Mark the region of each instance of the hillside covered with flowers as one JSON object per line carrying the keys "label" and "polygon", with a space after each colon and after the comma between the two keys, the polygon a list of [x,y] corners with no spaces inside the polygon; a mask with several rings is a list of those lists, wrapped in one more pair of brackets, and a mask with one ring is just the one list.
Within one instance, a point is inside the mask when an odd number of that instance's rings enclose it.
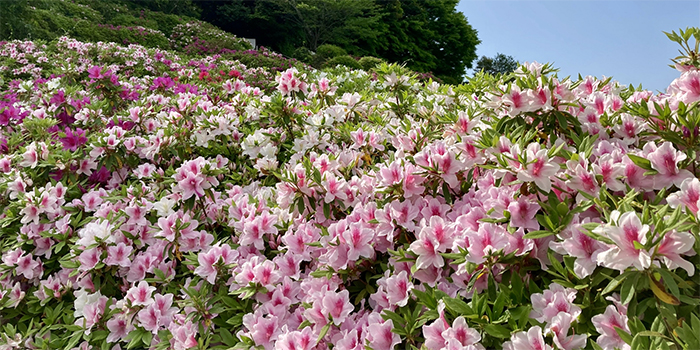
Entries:
{"label": "hillside covered with flowers", "polygon": [[678,76],[663,94],[622,86],[611,79],[558,77],[552,66],[529,62],[506,76],[479,75],[459,87],[419,79],[401,66],[381,64],[364,72],[340,66],[319,70],[301,66],[276,72],[217,55],[191,59],[155,47],[81,42],[64,36],[47,44],[24,41],[0,42],[0,349],[281,349],[285,350],[496,349],[525,350],[560,349],[700,349],[699,273],[700,141],[700,62],[698,55],[699,30],[692,28],[668,36],[683,45],[686,55],[675,59]]}

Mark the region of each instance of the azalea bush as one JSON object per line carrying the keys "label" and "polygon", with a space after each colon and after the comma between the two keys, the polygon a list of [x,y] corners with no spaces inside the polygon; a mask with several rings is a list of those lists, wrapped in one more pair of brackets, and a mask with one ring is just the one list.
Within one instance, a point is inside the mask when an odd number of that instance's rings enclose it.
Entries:
{"label": "azalea bush", "polygon": [[201,55],[221,53],[223,49],[230,50],[243,50],[252,49],[252,45],[245,39],[239,38],[216,27],[208,23],[200,21],[192,21],[175,26],[172,30],[170,41],[172,47],[177,50],[193,55]]}
{"label": "azalea bush", "polygon": [[690,29],[668,35],[683,46],[685,55],[674,59],[680,74],[663,94],[621,86],[610,78],[559,79],[552,66],[529,62],[501,79],[483,74],[458,87],[422,80],[401,66],[381,64],[369,72],[340,67],[322,71],[301,67],[263,76],[274,89],[265,90],[250,83],[260,81],[259,69],[217,55],[190,60],[165,50],[86,43],[64,37],[48,44],[22,41],[0,43],[0,318],[3,349],[426,349],[698,349],[700,329],[698,288],[700,180],[700,108],[699,30]]}

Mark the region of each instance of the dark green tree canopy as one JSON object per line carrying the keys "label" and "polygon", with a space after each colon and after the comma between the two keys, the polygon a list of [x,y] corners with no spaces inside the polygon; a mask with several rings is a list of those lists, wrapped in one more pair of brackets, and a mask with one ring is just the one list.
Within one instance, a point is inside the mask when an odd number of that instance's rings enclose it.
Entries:
{"label": "dark green tree canopy", "polygon": [[511,56],[506,55],[499,53],[495,57],[491,58],[491,57],[482,56],[477,62],[475,69],[477,71],[483,71],[490,74],[494,75],[499,74],[504,74],[512,72],[518,67],[518,62]]}
{"label": "dark green tree canopy", "polygon": [[480,43],[476,31],[468,23],[464,15],[456,10],[457,0],[221,0],[217,1],[196,1],[202,10],[202,19],[240,36],[255,38],[260,45],[268,46],[290,56],[296,48],[304,46],[313,51],[322,44],[332,44],[341,47],[353,56],[377,56],[392,62],[405,63],[408,68],[421,72],[430,72],[447,83],[461,83],[466,71],[477,57],[476,46]]}
{"label": "dark green tree canopy", "polygon": [[417,71],[427,72],[431,71],[436,76],[449,83],[458,83],[462,82],[466,69],[472,67],[473,60],[477,58],[476,53],[476,47],[480,42],[477,36],[477,31],[470,26],[462,13],[456,11],[457,0],[391,0],[378,2],[382,10],[384,20],[388,25],[384,45],[378,52],[379,56],[394,62],[406,62],[408,67]]}

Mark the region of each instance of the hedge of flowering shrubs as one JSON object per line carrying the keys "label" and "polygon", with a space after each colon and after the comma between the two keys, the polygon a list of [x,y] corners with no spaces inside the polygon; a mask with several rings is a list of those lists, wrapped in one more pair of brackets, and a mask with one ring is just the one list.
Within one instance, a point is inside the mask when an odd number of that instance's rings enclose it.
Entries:
{"label": "hedge of flowering shrubs", "polygon": [[191,21],[186,23],[180,24],[174,27],[170,38],[171,46],[175,49],[193,55],[219,54],[223,50],[243,50],[252,49],[252,45],[246,40],[221,30],[214,26],[206,22],[198,21]]}
{"label": "hedge of flowering shrubs", "polygon": [[63,38],[46,46],[17,41],[0,43],[0,316],[2,349],[397,349],[699,349],[698,286],[699,241],[700,60],[688,41],[700,39],[700,31],[691,29],[669,36],[684,45],[688,55],[676,59],[679,76],[663,94],[623,87],[611,79],[559,79],[549,65],[527,64],[500,80],[482,74],[461,87],[419,81],[400,66],[384,64],[371,73],[338,68],[324,71],[291,68],[267,79],[271,91],[252,86],[246,81],[257,69],[213,56],[189,62],[167,51],[112,44],[91,44]]}

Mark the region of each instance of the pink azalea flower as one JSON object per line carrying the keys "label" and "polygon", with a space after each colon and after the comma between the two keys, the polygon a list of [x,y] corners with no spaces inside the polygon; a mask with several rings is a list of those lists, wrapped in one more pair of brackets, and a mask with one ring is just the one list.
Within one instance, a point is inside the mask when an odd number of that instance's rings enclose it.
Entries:
{"label": "pink azalea flower", "polygon": [[696,71],[691,70],[683,73],[680,78],[676,79],[676,83],[681,93],[681,97],[684,103],[689,104],[694,102],[700,100],[700,71],[694,70]]}
{"label": "pink azalea flower", "polygon": [[360,223],[352,223],[341,235],[341,241],[347,251],[347,259],[350,261],[355,261],[362,257],[372,257],[374,254],[374,249],[370,244],[375,236],[371,229],[364,227],[364,225]]}
{"label": "pink azalea flower", "polygon": [[519,197],[517,201],[511,202],[508,206],[508,210],[511,214],[510,225],[513,227],[517,227],[532,230],[538,230],[540,226],[535,217],[540,208],[538,204],[524,197]]}
{"label": "pink azalea flower", "polygon": [[137,314],[137,318],[141,327],[148,331],[152,332],[153,334],[157,334],[158,331],[162,324],[160,324],[161,315],[160,311],[151,304],[138,312]]}
{"label": "pink azalea flower", "polygon": [[[306,327],[299,331],[292,331],[279,335],[275,345],[275,350],[310,350],[316,345],[316,336],[314,335],[311,327]],[[343,338],[343,340],[350,339],[354,339],[357,343],[357,337],[356,332],[354,329],[355,335],[351,334]],[[342,344],[339,341],[333,349],[342,348]]]}
{"label": "pink azalea flower", "polygon": [[149,223],[145,216],[149,210],[136,204],[136,205],[127,206],[124,210],[128,217],[127,224],[132,225],[149,226]]}
{"label": "pink azalea flower", "polygon": [[175,350],[185,350],[189,349],[198,345],[195,335],[197,334],[197,325],[192,323],[190,320],[185,322],[179,323],[174,322],[170,324],[169,330],[174,337],[170,340],[171,347]]}
{"label": "pink azalea flower", "polygon": [[16,261],[15,274],[18,276],[22,275],[26,278],[30,280],[36,277],[40,277],[42,273],[40,268],[41,263],[39,259],[34,260],[31,254],[27,254],[19,257]]}
{"label": "pink azalea flower", "polygon": [[210,284],[214,284],[217,276],[217,267],[213,266],[220,260],[221,256],[221,252],[220,248],[217,247],[209,249],[207,252],[199,252],[198,258],[199,266],[195,269],[194,273],[206,279]]}
{"label": "pink azalea flower", "polygon": [[441,253],[438,249],[440,244],[435,237],[420,237],[410,245],[409,249],[414,253],[418,255],[416,262],[416,266],[418,269],[422,269],[433,266],[438,268],[444,266],[444,260],[440,253]]}
{"label": "pink azalea flower", "polygon": [[79,255],[78,260],[80,263],[79,271],[87,271],[93,269],[100,262],[102,250],[100,247],[93,247],[95,248],[88,249],[84,251]]}
{"label": "pink azalea flower", "polygon": [[107,250],[108,255],[104,262],[106,265],[111,266],[117,265],[123,267],[129,267],[131,264],[131,260],[128,258],[133,250],[133,246],[128,246],[122,242],[121,242],[114,246],[108,246]]}
{"label": "pink azalea flower", "polygon": [[344,322],[349,314],[353,311],[354,307],[349,301],[349,293],[346,289],[338,293],[332,291],[328,291],[324,294],[322,302],[322,308],[321,310],[324,316],[330,317],[335,325],[339,325]]}
{"label": "pink azalea flower", "polygon": [[253,282],[259,283],[264,287],[270,290],[274,289],[274,284],[280,281],[282,277],[277,270],[276,265],[271,260],[266,260],[261,263],[257,265],[253,268]]}
{"label": "pink azalea flower", "polygon": [[395,184],[399,184],[403,179],[404,170],[399,161],[393,161],[389,167],[380,166],[379,176],[379,184],[384,187],[388,187]]}
{"label": "pink azalea flower", "polygon": [[502,96],[501,99],[503,105],[507,107],[507,114],[510,116],[515,116],[522,112],[531,111],[533,102],[531,96],[526,92],[521,91],[517,85],[513,85],[508,93]]}
{"label": "pink azalea flower", "polygon": [[379,314],[370,315],[369,323],[367,327],[367,341],[369,342],[369,346],[374,350],[391,350],[402,341],[398,334],[393,333],[392,330],[394,327],[392,320],[383,321]]}
{"label": "pink azalea flower", "polygon": [[540,318],[548,323],[551,322],[554,317],[562,313],[570,314],[574,319],[578,317],[581,313],[581,308],[573,304],[564,293],[558,292],[560,293],[555,293],[553,298],[551,302],[545,308],[541,310],[542,317]]}
{"label": "pink azalea flower", "polygon": [[390,277],[386,280],[387,299],[390,304],[395,305],[402,307],[406,305],[410,296],[410,291],[414,288],[413,284],[409,280],[406,271],[401,271],[398,275],[394,275]]}
{"label": "pink azalea flower", "polygon": [[627,267],[632,266],[641,271],[649,267],[651,263],[651,257],[648,251],[644,250],[643,248],[637,249],[634,244],[636,242],[643,245],[648,241],[646,235],[649,230],[649,225],[643,225],[635,212],[629,212],[621,214],[615,210],[611,216],[612,221],[618,224],[615,226],[609,225],[597,227],[596,232],[605,234],[614,241],[616,245],[603,252],[599,253],[597,257],[597,262],[604,266],[621,271],[624,271]]}
{"label": "pink azalea flower", "polygon": [[531,182],[535,182],[536,185],[545,192],[549,192],[551,188],[551,178],[559,171],[560,167],[549,159],[547,149],[540,149],[540,145],[537,143],[531,143],[527,148],[525,154],[527,158],[527,162],[524,169],[523,169],[517,173],[517,178],[522,181]]}
{"label": "pink azalea flower", "polygon": [[509,235],[503,227],[490,223],[482,223],[477,232],[468,231],[469,243],[468,254],[466,260],[478,264],[480,264],[486,261],[486,257],[491,254],[502,249],[507,249],[509,242],[508,237]]}
{"label": "pink azalea flower", "polygon": [[[363,350],[362,344],[358,338],[358,329],[353,329],[340,334],[343,336],[336,342],[333,349],[342,350]],[[283,345],[282,350],[296,350],[295,348],[291,347],[291,343],[290,346]],[[304,329],[310,329],[308,327]]]}
{"label": "pink azalea flower", "polygon": [[550,321],[545,329],[545,334],[552,334],[555,345],[562,350],[571,350],[580,349],[586,346],[587,335],[574,335],[568,336],[568,332],[571,326],[571,323],[576,319],[572,315],[563,312],[558,314]]}
{"label": "pink azalea flower", "polygon": [[403,184],[404,198],[410,198],[414,196],[419,196],[423,194],[425,190],[424,186],[420,185],[426,180],[420,175],[413,174],[416,172],[416,166],[410,163],[404,165]]}
{"label": "pink azalea flower", "polygon": [[389,211],[391,219],[395,220],[397,224],[398,224],[409,230],[414,230],[416,227],[415,221],[418,219],[420,212],[420,208],[412,203],[408,200],[401,202],[398,200],[393,200],[389,205]]}
{"label": "pink azalea flower", "polygon": [[649,176],[644,176],[645,170],[637,165],[628,157],[624,157],[622,160],[624,176],[628,185],[633,188],[639,190],[643,191],[647,191],[653,186],[654,182],[653,178]]}
{"label": "pink azalea flower", "polygon": [[138,285],[134,285],[128,290],[126,295],[126,299],[130,301],[132,306],[145,306],[149,305],[155,301],[152,297],[152,293],[156,290],[156,287],[149,286],[148,282],[142,281]]}
{"label": "pink azalea flower", "polygon": [[451,210],[451,206],[445,203],[441,196],[437,198],[430,196],[424,197],[422,202],[424,206],[421,210],[421,215],[422,213],[424,219],[429,220],[432,216],[441,217],[445,217],[447,213]]}
{"label": "pink azalea flower", "polygon": [[661,256],[664,262],[669,269],[673,269],[680,267],[687,271],[688,275],[693,276],[695,271],[695,267],[693,263],[681,258],[681,254],[686,255],[694,255],[693,247],[695,242],[695,238],[690,232],[678,232],[674,230],[666,234],[658,246],[656,253]]}
{"label": "pink azalea flower", "polygon": [[[608,249],[606,245],[594,239],[582,232],[581,224],[575,224],[561,233],[566,238],[560,242],[553,241],[549,243],[549,247],[556,252],[565,255],[569,255],[577,258],[574,264],[574,272],[581,278],[591,275],[597,266],[597,260],[598,254]],[[582,223],[587,223],[587,219]]]}
{"label": "pink azalea flower", "polygon": [[621,191],[625,190],[625,186],[618,178],[623,176],[624,172],[623,166],[614,160],[613,156],[609,154],[604,154],[592,165],[595,175],[601,175],[603,178],[603,182],[607,188],[613,191]]}
{"label": "pink azalea flower", "polygon": [[10,302],[8,306],[11,307],[16,308],[19,304],[24,298],[26,294],[24,290],[23,291],[19,282],[16,282],[13,286],[11,290],[7,295],[8,295],[9,302]]}
{"label": "pink azalea flower", "polygon": [[700,180],[696,178],[682,180],[683,181],[680,186],[680,190],[668,196],[667,201],[672,208],[680,206],[690,213],[691,213],[697,217],[700,209]]}
{"label": "pink azalea flower", "polygon": [[182,200],[186,200],[195,195],[198,197],[204,196],[204,190],[203,186],[204,178],[191,172],[186,172],[185,176],[182,180],[178,181],[178,185],[182,192]]}
{"label": "pink azalea flower", "polygon": [[595,177],[595,174],[585,169],[581,164],[577,164],[571,172],[571,178],[565,182],[568,187],[579,192],[583,192],[590,195],[594,197],[599,197],[600,188]]}
{"label": "pink azalea flower", "polygon": [[[256,345],[263,346],[267,350],[272,350],[273,342],[277,340],[278,335],[280,334],[279,321],[276,316],[270,316],[264,317],[260,315],[254,316],[249,314],[244,317],[244,324],[250,331],[250,338],[254,341]],[[251,316],[247,322],[246,321],[246,316]]]}
{"label": "pink azalea flower", "polygon": [[600,336],[596,339],[596,343],[601,346],[604,350],[630,350],[631,346],[621,339],[615,328],[616,327],[620,328],[626,332],[630,331],[627,324],[628,320],[626,314],[621,312],[613,306],[609,305],[603,314],[592,316],[591,321],[596,329]]}
{"label": "pink azalea flower", "polygon": [[323,187],[326,191],[326,194],[324,198],[324,203],[329,203],[333,202],[336,198],[342,200],[346,200],[347,196],[345,193],[346,184],[344,180],[338,180],[332,173],[328,173],[325,176],[325,180],[321,182]]}
{"label": "pink azalea flower", "polygon": [[477,343],[481,340],[481,336],[477,330],[473,329],[468,326],[464,317],[459,315],[454,321],[451,327],[442,332],[442,337],[450,342],[451,341],[458,341],[459,348],[470,347],[474,350],[483,350],[484,348],[481,344]]}
{"label": "pink azalea flower", "polygon": [[672,185],[680,186],[685,179],[691,179],[694,177],[692,173],[685,169],[678,169],[678,163],[679,163],[687,158],[686,154],[680,151],[676,151],[672,144],[669,142],[665,142],[647,156],[653,169],[659,173],[654,178],[654,187],[658,189],[671,186]]}
{"label": "pink azalea flower", "polygon": [[577,293],[575,289],[570,288],[566,288],[556,283],[551,283],[548,290],[544,290],[543,293],[535,293],[531,295],[532,310],[529,317],[541,322],[549,323],[553,317],[562,312],[569,313],[576,317],[581,313],[581,309],[573,304]]}
{"label": "pink azalea flower", "polygon": [[445,305],[443,300],[438,301],[438,312],[439,318],[434,321],[429,325],[423,325],[422,329],[425,340],[424,346],[430,350],[436,350],[444,348],[446,343],[446,340],[443,335],[447,335],[446,330],[450,328],[450,324],[446,321],[444,313]]}
{"label": "pink azalea flower", "polygon": [[107,343],[113,343],[118,342],[126,338],[129,332],[136,328],[128,321],[128,319],[125,314],[121,313],[112,316],[105,324],[110,332],[106,339]]}
{"label": "pink azalea flower", "polygon": [[542,333],[542,329],[538,326],[534,326],[526,332],[523,331],[513,334],[510,341],[506,341],[503,345],[503,350],[552,350],[552,347],[544,342],[544,338]]}
{"label": "pink azalea flower", "polygon": [[518,257],[519,256],[530,253],[535,247],[535,240],[529,239],[524,239],[524,231],[521,227],[508,237],[508,246],[504,253],[509,254],[514,251]]}

